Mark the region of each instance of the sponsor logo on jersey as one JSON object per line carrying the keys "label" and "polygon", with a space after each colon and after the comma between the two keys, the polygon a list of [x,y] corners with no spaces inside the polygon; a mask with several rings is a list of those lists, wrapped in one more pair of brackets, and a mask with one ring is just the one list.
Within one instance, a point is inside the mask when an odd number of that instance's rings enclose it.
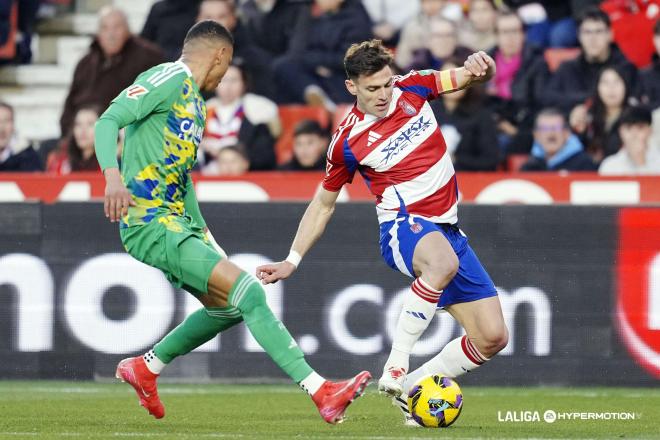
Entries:
{"label": "sponsor logo on jersey", "polygon": [[391,138],[387,145],[380,151],[385,154],[385,156],[378,165],[385,165],[394,157],[413,144],[412,140],[433,125],[430,119],[424,119],[423,115],[416,121],[411,124],[394,138]]}
{"label": "sponsor logo on jersey", "polygon": [[131,86],[126,89],[126,94],[127,98],[137,100],[139,97],[148,93],[148,91],[144,86],[137,84]]}
{"label": "sponsor logo on jersey", "polygon": [[183,140],[186,135],[193,136],[196,140],[200,141],[202,137],[204,128],[195,124],[191,119],[185,119],[181,121],[179,129],[180,128],[179,138]]}
{"label": "sponsor logo on jersey", "polygon": [[398,103],[399,106],[404,112],[405,113],[410,116],[415,115],[417,112],[414,106],[405,100],[404,99],[400,99]]}

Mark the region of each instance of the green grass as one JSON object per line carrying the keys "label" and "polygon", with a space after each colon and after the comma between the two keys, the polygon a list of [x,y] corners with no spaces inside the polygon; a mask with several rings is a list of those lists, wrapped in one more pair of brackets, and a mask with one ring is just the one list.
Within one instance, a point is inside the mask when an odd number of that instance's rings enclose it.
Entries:
{"label": "green grass", "polygon": [[[166,418],[156,421],[137,405],[132,389],[126,384],[43,381],[39,382],[0,382],[0,439],[100,438],[209,439],[219,438],[256,439],[326,438],[341,439],[493,438],[660,438],[660,389],[612,388],[488,388],[464,387],[465,405],[459,420],[452,427],[444,429],[405,428],[402,424],[398,411],[370,385],[367,394],[352,405],[344,424],[331,426],[322,422],[309,398],[293,385],[271,386],[206,384],[202,385],[164,384],[159,389],[167,411]],[[581,420],[558,420],[551,425],[543,421],[543,412],[548,409],[563,412],[634,412],[637,420],[625,421]],[[506,411],[539,411],[542,421],[528,422],[498,422],[498,409],[503,419]]]}

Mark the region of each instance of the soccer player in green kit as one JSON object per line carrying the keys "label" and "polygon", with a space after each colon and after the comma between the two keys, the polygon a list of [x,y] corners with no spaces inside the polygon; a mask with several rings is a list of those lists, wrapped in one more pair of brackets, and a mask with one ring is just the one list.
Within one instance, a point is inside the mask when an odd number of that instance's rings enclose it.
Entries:
{"label": "soccer player in green kit", "polygon": [[[195,162],[205,123],[206,109],[200,90],[214,91],[227,69],[233,56],[233,38],[223,26],[208,19],[193,26],[185,37],[181,60],[162,64],[139,75],[135,82],[116,97],[97,123],[95,136],[96,154],[106,179],[104,211],[111,222],[119,221],[120,235],[125,248],[136,259],[161,270],[172,284],[185,289],[197,297],[204,307],[190,315],[143,356],[125,359],[118,364],[116,374],[118,378],[131,384],[137,393],[141,404],[156,418],[164,417],[164,408],[157,394],[157,379],[164,366],[178,356],[185,354],[243,320],[253,336],[281,369],[310,394],[324,420],[333,424],[341,421],[348,405],[363,392],[371,376],[365,370],[349,380],[337,383],[325,380],[308,365],[302,352],[283,324],[273,314],[266,302],[263,288],[257,280],[229,261],[208,230],[199,208],[190,174]],[[120,172],[116,156],[117,130],[126,126],[125,144]]]}

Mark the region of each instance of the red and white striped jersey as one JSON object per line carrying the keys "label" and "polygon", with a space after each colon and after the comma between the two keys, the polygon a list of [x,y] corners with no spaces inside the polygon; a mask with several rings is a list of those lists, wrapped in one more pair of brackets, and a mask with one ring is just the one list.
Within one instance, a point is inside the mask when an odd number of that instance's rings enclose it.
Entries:
{"label": "red and white striped jersey", "polygon": [[387,114],[381,118],[360,112],[355,105],[333,135],[327,154],[327,166],[323,186],[326,190],[336,192],[346,183],[352,181],[355,171],[359,171],[376,199],[379,223],[394,220],[399,212],[423,217],[435,223],[457,223],[457,212],[458,189],[454,169],[439,127],[428,101],[437,97],[444,91],[456,89],[455,71],[412,71],[407,75],[394,77],[392,99]]}

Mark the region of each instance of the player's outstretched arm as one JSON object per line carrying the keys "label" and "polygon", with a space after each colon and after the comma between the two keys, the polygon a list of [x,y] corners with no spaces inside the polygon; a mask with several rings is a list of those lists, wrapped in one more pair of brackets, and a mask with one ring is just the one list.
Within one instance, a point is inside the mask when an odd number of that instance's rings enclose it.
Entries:
{"label": "player's outstretched arm", "polygon": [[300,222],[297,232],[291,247],[291,252],[286,260],[276,263],[259,266],[256,270],[256,277],[261,280],[263,284],[270,284],[289,277],[296,269],[301,259],[320,237],[324,231],[333,213],[339,192],[332,192],[320,187],[308,207]]}
{"label": "player's outstretched arm", "polygon": [[[464,63],[464,66],[460,68],[441,71],[435,73],[438,75],[441,93],[447,93],[463,89],[472,85],[485,82],[489,80],[495,75],[496,67],[495,61],[489,55],[482,51],[479,51],[469,56]],[[453,75],[455,78],[455,82],[450,79]]]}

